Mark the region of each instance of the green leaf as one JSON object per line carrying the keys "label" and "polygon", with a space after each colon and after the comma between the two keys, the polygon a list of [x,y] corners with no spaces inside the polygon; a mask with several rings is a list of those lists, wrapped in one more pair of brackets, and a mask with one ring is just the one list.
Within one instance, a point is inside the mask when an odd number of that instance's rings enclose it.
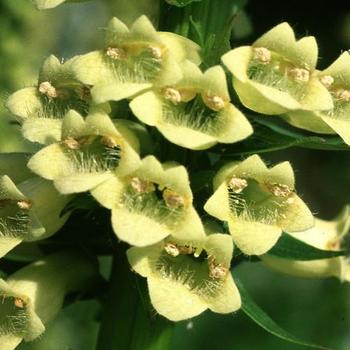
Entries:
{"label": "green leaf", "polygon": [[293,335],[286,331],[277,324],[271,319],[269,315],[264,312],[254,301],[250,296],[240,281],[236,279],[235,281],[238,288],[241,296],[242,304],[241,308],[244,313],[256,323],[264,329],[277,337],[289,342],[304,346],[311,348],[328,350],[330,349],[319,345],[307,342]]}
{"label": "green leaf", "polygon": [[179,7],[183,7],[188,5],[193,2],[199,2],[203,0],[166,0],[167,3],[174,6]]}
{"label": "green leaf", "polygon": [[292,127],[282,121],[277,120],[271,121],[271,118],[263,117],[253,117],[253,121],[257,123],[266,127],[275,133],[285,137],[292,141],[297,142],[299,146],[306,148],[318,149],[331,150],[350,150],[350,147],[344,143],[344,141],[338,136],[318,134],[313,133]]}
{"label": "green leaf", "polygon": [[304,261],[323,259],[327,259],[345,255],[348,253],[345,251],[334,251],[322,250],[317,248],[297,239],[286,233],[283,233],[279,240],[273,248],[267,252],[267,254],[285,259]]}
{"label": "green leaf", "polygon": [[239,156],[264,153],[277,151],[294,147],[299,147],[312,149],[337,150],[350,151],[350,147],[344,143],[342,139],[338,136],[322,135],[300,130],[290,126],[274,117],[267,117],[249,116],[249,119],[252,123],[254,129],[254,133],[251,137],[244,141],[228,147],[221,147],[223,157]]}

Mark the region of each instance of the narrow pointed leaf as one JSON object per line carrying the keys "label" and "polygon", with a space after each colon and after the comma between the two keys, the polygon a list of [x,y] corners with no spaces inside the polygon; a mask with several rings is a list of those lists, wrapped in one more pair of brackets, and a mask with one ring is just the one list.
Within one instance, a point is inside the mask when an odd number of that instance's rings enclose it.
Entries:
{"label": "narrow pointed leaf", "polygon": [[270,333],[283,340],[293,343],[311,348],[318,349],[331,350],[325,347],[302,340],[286,331],[282,328],[267,314],[258,306],[250,296],[240,281],[236,279],[235,281],[238,288],[241,296],[242,304],[241,308],[245,314],[261,327]]}
{"label": "narrow pointed leaf", "polygon": [[323,259],[327,259],[345,255],[348,253],[344,251],[331,251],[319,249],[295,238],[288,234],[284,232],[276,244],[272,249],[267,252],[267,254],[278,257],[291,260],[305,261]]}

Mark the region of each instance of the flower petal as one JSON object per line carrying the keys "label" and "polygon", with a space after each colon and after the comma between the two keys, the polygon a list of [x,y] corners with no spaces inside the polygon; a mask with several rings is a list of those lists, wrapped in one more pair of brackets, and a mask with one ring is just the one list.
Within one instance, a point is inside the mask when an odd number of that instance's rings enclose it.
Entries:
{"label": "flower petal", "polygon": [[265,253],[273,247],[278,240],[282,233],[282,231],[279,227],[272,225],[265,224],[260,222],[253,222],[243,221],[236,219],[229,219],[228,221],[230,233],[232,236],[235,243],[244,254],[251,255],[261,255]]}

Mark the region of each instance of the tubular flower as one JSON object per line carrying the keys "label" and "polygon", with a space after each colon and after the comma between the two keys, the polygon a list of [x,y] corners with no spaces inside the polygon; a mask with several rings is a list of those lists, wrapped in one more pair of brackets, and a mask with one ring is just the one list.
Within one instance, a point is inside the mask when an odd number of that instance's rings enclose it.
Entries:
{"label": "tubular flower", "polygon": [[6,106],[15,116],[22,125],[22,132],[25,138],[33,142],[38,142],[44,144],[52,143],[59,140],[61,133],[62,118],[71,108],[86,116],[89,110],[90,96],[90,87],[77,81],[72,70],[72,63],[74,59],[61,63],[55,56],[51,55],[44,62],[40,72],[37,86],[24,88],[11,95],[6,102]]}
{"label": "tubular flower", "polygon": [[94,51],[76,58],[74,65],[74,69],[80,81],[84,84],[94,86],[91,91],[93,100],[97,103],[101,103],[112,100],[116,101],[130,97],[154,86],[172,84],[181,79],[181,71],[178,63],[188,58],[196,63],[201,63],[198,55],[199,47],[190,40],[172,33],[157,32],[146,16],[141,16],[134,22],[129,30],[125,24],[116,18],[111,20],[106,31],[106,43],[103,50]]}
{"label": "tubular flower", "polygon": [[223,221],[227,221],[233,240],[242,252],[249,255],[260,255],[265,253],[274,246],[283,231],[291,232],[304,230],[313,226],[314,219],[310,211],[303,201],[294,193],[294,175],[290,163],[285,162],[268,169],[259,156],[254,155],[241,162],[233,162],[229,163],[219,170],[213,181],[214,192],[205,205],[204,209],[211,215]]}
{"label": "tubular flower", "polygon": [[197,213],[192,206],[193,199],[186,168],[175,163],[167,163],[161,164],[154,156],[148,156],[142,160],[140,167],[129,173],[125,177],[116,176],[96,187],[90,192],[102,205],[112,210],[112,225],[115,232],[120,239],[136,246],[144,246],[156,243],[170,235],[177,237],[177,232],[186,232],[190,236],[200,231],[201,223]]}
{"label": "tubular flower", "polygon": [[90,261],[74,252],[75,253],[57,253],[23,268],[12,275],[5,281],[0,278],[0,294],[2,302],[0,304],[0,342],[2,350],[14,350],[21,341],[32,341],[41,335],[45,330],[46,323],[53,319],[61,309],[66,294],[84,287],[89,283],[96,273],[95,268]]}
{"label": "tubular flower", "polygon": [[64,224],[68,218],[68,215],[60,216],[61,212],[70,199],[70,197],[59,194],[50,181],[47,181],[38,177],[31,177],[15,185],[15,184],[6,174],[0,177],[0,257],[4,256],[9,251],[23,241],[33,241],[43,239],[57,232]]}
{"label": "tubular flower", "polygon": [[196,150],[209,148],[219,142],[226,143],[231,143],[239,141],[249,136],[252,132],[252,128],[242,113],[231,104],[224,70],[219,66],[212,67],[203,74],[193,62],[187,61],[182,64],[183,78],[175,84],[160,87],[156,90],[146,92],[132,100],[130,107],[137,118],[149,125],[154,126],[170,141],[180,146]]}
{"label": "tubular flower", "polygon": [[8,153],[4,154],[0,154],[0,257],[3,256],[22,241],[32,241],[45,238],[57,232],[63,225],[67,219],[68,215],[60,216],[61,212],[70,199],[70,197],[60,195],[51,183],[33,175],[26,165],[29,154],[23,153]]}
{"label": "tubular flower", "polygon": [[239,293],[230,272],[230,266],[233,250],[233,244],[230,236],[222,234],[214,234],[207,236],[203,235],[194,239],[186,239],[186,236],[177,239],[171,236],[159,243],[148,247],[134,247],[129,249],[127,253],[130,264],[135,271],[142,276],[147,278],[149,292],[152,304],[158,313],[173,321],[179,321],[196,316],[208,309],[214,312],[224,314],[233,312],[239,309],[241,305],[241,301]]}
{"label": "tubular flower", "polygon": [[46,179],[53,180],[56,187],[63,194],[82,192],[89,190],[116,174],[123,175],[139,166],[138,141],[132,132],[126,128],[123,123],[116,120],[111,120],[107,114],[99,112],[93,113],[84,118],[76,112],[71,109],[63,119],[61,141],[45,147],[35,154],[29,161],[28,166],[32,171]]}
{"label": "tubular flower", "polygon": [[288,113],[285,119],[291,124],[297,127],[320,133],[337,134],[350,146],[350,120],[349,116],[350,110],[350,56],[348,52],[344,52],[334,63],[324,70],[318,73],[318,77],[321,82],[328,90],[333,100],[334,107],[326,111],[297,111]]}
{"label": "tubular flower", "polygon": [[[338,257],[326,259],[307,261],[295,261],[277,258],[267,255],[260,257],[266,265],[277,271],[295,276],[313,278],[321,278],[335,276],[341,280],[350,282],[350,264],[348,258],[342,257]],[[305,231],[291,233],[294,237],[320,249],[327,250],[332,250],[336,251],[341,249],[344,242],[345,236],[349,233],[350,225],[350,207],[348,204],[339,215],[334,220],[328,221],[315,218],[315,227]]]}
{"label": "tubular flower", "polygon": [[222,57],[223,62],[233,75],[233,85],[242,103],[248,108],[263,114],[281,114],[296,110],[330,110],[333,106],[333,102],[330,94],[327,89],[318,79],[315,73],[318,51],[317,44],[315,38],[311,36],[296,40],[293,30],[287,23],[281,23],[256,40],[252,46],[244,46],[231,50]]}

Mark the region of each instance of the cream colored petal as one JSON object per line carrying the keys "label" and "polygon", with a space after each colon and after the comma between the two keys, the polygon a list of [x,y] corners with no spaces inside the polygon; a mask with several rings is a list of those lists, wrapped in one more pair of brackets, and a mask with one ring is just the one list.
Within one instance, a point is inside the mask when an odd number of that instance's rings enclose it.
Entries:
{"label": "cream colored petal", "polygon": [[228,275],[223,283],[217,291],[217,292],[212,295],[209,295],[205,298],[209,308],[211,311],[223,314],[231,313],[240,309],[241,305],[241,298],[238,289],[235,284],[231,275]]}
{"label": "cream colored petal", "polygon": [[334,134],[336,133],[323,119],[321,112],[305,111],[292,111],[283,116],[282,116],[288,123],[296,127],[310,131],[319,133],[324,134]]}
{"label": "cream colored petal", "polygon": [[8,98],[6,102],[6,106],[10,111],[14,115],[22,119],[26,119],[26,118],[35,116],[42,111],[42,103],[39,97],[39,95],[36,87],[29,87],[17,91]]}
{"label": "cream colored petal", "polygon": [[101,83],[97,84],[92,88],[91,93],[93,99],[95,103],[103,103],[109,101],[118,101],[123,99],[132,97],[139,93],[152,87],[152,83],[115,83],[111,82],[107,83]]}
{"label": "cream colored petal", "polygon": [[130,107],[134,115],[141,121],[146,124],[151,126],[155,126],[161,120],[162,116],[162,102],[160,98],[153,91],[149,91],[138,96],[133,99],[130,103]]}
{"label": "cream colored petal", "polygon": [[206,303],[197,295],[191,291],[184,285],[180,282],[154,277],[150,277],[148,280],[148,286],[152,304],[158,313],[163,316],[172,321],[178,321],[188,319],[198,315],[207,309]]}
{"label": "cream colored petal", "polygon": [[222,221],[226,221],[230,215],[230,209],[228,193],[226,182],[224,182],[218,187],[214,193],[208,200],[205,204],[204,206],[204,210],[209,214],[217,218]]}
{"label": "cream colored petal", "polygon": [[152,262],[156,261],[159,257],[162,252],[162,248],[161,244],[156,244],[151,246],[141,247],[133,247],[127,250],[127,254],[128,260],[133,270],[139,274],[144,277],[149,277],[153,272]]}
{"label": "cream colored petal", "polygon": [[58,177],[54,179],[54,184],[58,191],[63,194],[69,194],[89,191],[99,185],[105,181],[110,179],[113,175],[109,172],[95,173],[88,173],[76,172],[78,173],[73,173],[69,175],[63,175]]}
{"label": "cream colored petal", "polygon": [[289,198],[290,202],[285,212],[285,218],[281,214],[279,217],[278,223],[281,228],[285,231],[289,232],[300,231],[304,231],[310,228],[314,225],[314,218],[310,210],[304,202],[297,195],[293,195],[293,196]]}
{"label": "cream colored petal", "polygon": [[164,224],[158,222],[152,218],[145,215],[143,213],[131,212],[127,209],[121,208],[112,209],[112,223],[113,229],[119,239],[137,247],[142,247],[154,244],[161,241],[166,237],[171,234],[171,230]]}
{"label": "cream colored petal", "polygon": [[112,176],[111,178],[103,182],[91,190],[90,191],[91,194],[100,204],[108,209],[111,209],[115,207],[119,201],[123,191],[126,185],[116,176]]}
{"label": "cream colored petal", "polygon": [[229,219],[228,221],[230,234],[232,235],[234,242],[243,253],[249,255],[261,255],[265,253],[273,247],[277,242],[283,231],[279,227],[272,225],[264,224],[260,222],[254,222],[242,221],[238,219]]}
{"label": "cream colored petal", "polygon": [[62,119],[44,118],[27,118],[22,125],[22,133],[25,138],[32,142],[37,142],[43,144],[50,144],[58,141],[61,139]]}

